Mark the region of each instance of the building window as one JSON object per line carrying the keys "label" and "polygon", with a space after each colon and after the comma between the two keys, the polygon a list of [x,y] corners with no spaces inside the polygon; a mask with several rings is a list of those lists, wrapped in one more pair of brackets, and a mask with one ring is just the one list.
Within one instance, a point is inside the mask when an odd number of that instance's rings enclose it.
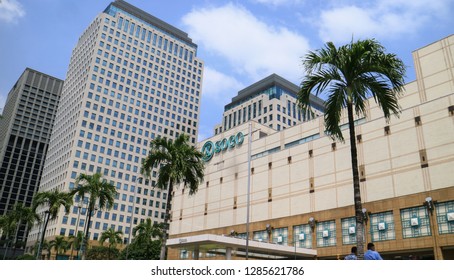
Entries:
{"label": "building window", "polygon": [[268,232],[265,230],[261,230],[263,231],[257,231],[253,232],[253,240],[255,241],[264,242],[268,242],[269,238]]}
{"label": "building window", "polygon": [[436,214],[436,218],[438,223],[438,230],[439,234],[450,234],[454,233],[454,201],[446,201],[448,202],[435,203]]}
{"label": "building window", "polygon": [[395,239],[395,229],[393,213],[391,210],[386,212],[370,214],[370,230],[372,242],[378,241],[393,240]]}
{"label": "building window", "polygon": [[419,207],[415,207],[406,209],[402,209],[400,214],[401,218],[402,228],[402,238],[410,238],[426,236],[430,236],[431,234],[429,215],[426,206],[421,206]]}
{"label": "building window", "polygon": [[309,224],[304,224],[306,225],[298,225],[293,227],[293,234],[294,242],[296,242],[296,247],[309,249],[312,248],[312,233]]}
{"label": "building window", "polygon": [[416,117],[415,118],[415,126],[420,126],[421,124],[421,118],[422,117],[418,116]]}
{"label": "building window", "polygon": [[273,229],[272,231],[271,242],[275,244],[283,245],[287,245],[288,243],[288,229],[286,226],[285,228],[281,228]]}
{"label": "building window", "polygon": [[454,116],[454,105],[448,107],[448,111],[450,116]]}
{"label": "building window", "polygon": [[[347,218],[341,219],[342,233],[342,240],[344,245],[355,244],[356,244],[356,218],[354,217],[351,217]],[[364,223],[364,227],[366,228],[366,226]],[[365,232],[367,232],[366,229]]]}
{"label": "building window", "polygon": [[316,226],[316,237],[317,247],[325,247],[336,246],[336,224],[334,220],[330,221],[318,222]]}

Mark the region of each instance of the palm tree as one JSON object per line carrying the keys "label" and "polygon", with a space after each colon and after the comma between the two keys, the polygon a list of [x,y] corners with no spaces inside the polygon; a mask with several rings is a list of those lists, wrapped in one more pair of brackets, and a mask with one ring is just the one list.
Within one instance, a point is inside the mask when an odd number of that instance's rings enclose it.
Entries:
{"label": "palm tree", "polygon": [[79,259],[79,251],[81,247],[83,240],[83,233],[84,232],[78,231],[75,237],[74,235],[69,236],[70,240],[70,244],[71,250],[70,258],[73,259],[73,250],[76,250],[76,259]]}
{"label": "palm tree", "polygon": [[350,43],[338,48],[331,42],[327,43],[324,48],[307,54],[303,60],[307,75],[303,80],[298,95],[298,102],[303,112],[312,113],[309,100],[311,94],[318,95],[327,92],[324,117],[326,130],[332,139],[345,142],[340,127],[341,116],[344,108],[347,108],[351,154],[356,225],[358,255],[362,259],[364,251],[363,218],[358,170],[357,151],[355,137],[354,115],[365,116],[367,103],[372,97],[381,108],[388,122],[392,114],[400,115],[400,107],[397,100],[404,85],[405,69],[404,63],[393,54],[387,54],[382,46],[374,39],[368,39]]}
{"label": "palm tree", "polygon": [[87,221],[85,233],[84,241],[82,245],[82,258],[84,258],[85,251],[88,244],[89,230],[91,222],[91,218],[95,211],[96,210],[111,209],[114,203],[114,200],[117,193],[115,186],[105,180],[101,180],[102,176],[99,172],[92,175],[81,174],[77,177],[75,182],[77,186],[72,192],[73,196],[75,194],[79,195],[82,199],[86,196],[88,196],[88,202]]}
{"label": "palm tree", "polygon": [[189,188],[189,195],[196,193],[199,185],[203,180],[204,174],[204,164],[202,160],[202,153],[189,144],[189,135],[181,134],[174,140],[163,138],[157,138],[151,141],[149,154],[142,163],[141,173],[148,179],[154,168],[158,168],[158,175],[157,182],[155,186],[160,189],[167,189],[167,194],[166,213],[164,219],[165,226],[162,243],[160,260],[165,259],[166,251],[166,246],[168,223],[170,216],[172,192],[175,185],[183,184],[184,189]]}
{"label": "palm tree", "polygon": [[23,206],[23,204],[21,203],[16,203],[12,211],[12,214],[17,223],[14,237],[13,242],[14,245],[13,256],[15,255],[15,248],[16,250],[18,240],[17,240],[19,233],[20,227],[25,223],[26,228],[25,231],[24,236],[27,236],[28,229],[33,225],[35,221],[40,221],[40,217],[32,208]]}
{"label": "palm tree", "polygon": [[137,243],[142,245],[146,245],[151,242],[153,238],[157,238],[160,240],[163,238],[165,225],[162,223],[154,224],[150,218],[147,218],[146,221],[141,223],[133,229],[134,242],[138,242]]}
{"label": "palm tree", "polygon": [[[48,208],[45,213],[46,213],[45,220],[40,242],[39,244],[43,245],[45,234],[49,220],[53,220],[57,218],[59,212],[61,207],[63,206],[67,215],[73,202],[73,196],[71,193],[61,192],[56,189],[52,191],[38,192],[33,199],[32,208],[35,213],[36,209],[40,206],[47,206]],[[42,248],[40,245],[37,251],[37,258],[40,256]]]}
{"label": "palm tree", "polygon": [[55,239],[50,241],[49,244],[48,248],[49,252],[51,252],[53,248],[54,249],[56,253],[56,258],[57,260],[59,256],[64,254],[69,248],[70,247],[70,243],[66,240],[64,236],[56,236]]}
{"label": "palm tree", "polygon": [[122,242],[122,238],[123,232],[121,231],[115,231],[114,228],[109,228],[101,234],[101,236],[99,242],[101,245],[107,240],[109,240],[109,245],[108,258],[110,261],[111,250],[114,246],[115,248],[117,244],[121,244]]}
{"label": "palm tree", "polygon": [[4,215],[0,217],[0,224],[1,236],[4,237],[5,242],[6,246],[5,251],[2,259],[6,259],[9,244],[11,243],[11,239],[14,234],[17,224],[17,220],[13,212],[9,211]]}

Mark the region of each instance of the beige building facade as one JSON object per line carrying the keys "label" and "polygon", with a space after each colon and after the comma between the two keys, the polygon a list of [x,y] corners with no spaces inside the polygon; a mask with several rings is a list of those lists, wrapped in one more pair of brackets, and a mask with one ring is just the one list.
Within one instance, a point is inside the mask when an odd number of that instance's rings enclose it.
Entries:
{"label": "beige building facade", "polygon": [[[208,141],[215,142],[224,139],[244,139],[213,154],[206,165],[205,180],[196,195],[190,196],[177,188],[174,198],[170,232],[171,238],[187,238],[201,234],[230,235],[234,238],[244,238],[248,227],[251,240],[316,250],[318,259],[342,259],[356,243],[352,179],[349,140],[346,125],[344,131],[345,143],[334,142],[324,132],[323,116],[280,131],[251,120],[251,144],[249,145],[249,124],[243,124],[199,143],[201,149]],[[371,100],[365,117],[357,118],[356,131],[362,202],[366,219],[366,242],[373,242],[384,259],[454,259],[454,36],[450,36],[413,52],[417,80],[407,84],[399,102],[402,108],[401,115],[386,122],[379,107]],[[199,258],[223,258],[225,247],[207,246],[197,250]],[[169,259],[194,258],[194,249],[183,245],[170,248]],[[244,258],[243,253],[233,247],[232,258]],[[248,185],[250,189],[250,201],[248,204]],[[247,215],[249,208],[250,214],[248,222]],[[346,116],[341,121],[347,123]]]}

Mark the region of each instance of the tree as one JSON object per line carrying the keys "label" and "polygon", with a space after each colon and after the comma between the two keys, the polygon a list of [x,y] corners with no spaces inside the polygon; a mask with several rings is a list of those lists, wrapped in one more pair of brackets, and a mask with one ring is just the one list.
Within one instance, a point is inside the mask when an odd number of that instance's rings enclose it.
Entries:
{"label": "tree", "polygon": [[154,224],[150,218],[147,218],[145,222],[143,222],[136,226],[133,230],[133,234],[134,238],[133,242],[137,242],[141,245],[145,245],[149,243],[155,238],[162,239],[164,235],[164,231],[165,225],[162,223]]}
{"label": "tree", "polygon": [[154,168],[158,168],[158,175],[157,182],[155,186],[160,189],[167,189],[166,213],[164,219],[165,227],[162,242],[161,253],[160,259],[163,260],[166,256],[166,243],[168,232],[168,223],[170,215],[173,187],[182,183],[184,189],[189,188],[189,196],[197,192],[199,184],[203,181],[204,173],[204,164],[202,160],[202,153],[189,144],[189,135],[181,134],[174,140],[159,137],[151,141],[149,154],[142,163],[141,173],[148,179]]}
{"label": "tree", "polygon": [[109,244],[108,249],[109,247],[108,256],[109,261],[110,259],[110,253],[112,250],[112,248],[116,248],[116,245],[122,243],[122,238],[123,232],[121,231],[116,231],[112,228],[109,228],[101,234],[101,236],[99,242],[101,245],[107,240],[109,240]]}
{"label": "tree", "polygon": [[56,253],[56,259],[58,259],[60,255],[63,255],[70,247],[70,243],[66,240],[64,236],[56,236],[55,239],[50,241],[48,249],[50,253],[51,252],[53,248],[54,249]]}
{"label": "tree", "polygon": [[[64,207],[66,214],[68,214],[73,203],[73,196],[71,193],[61,192],[56,189],[52,191],[38,192],[33,199],[32,208],[35,213],[36,209],[40,206],[44,206],[49,208],[45,213],[46,213],[43,230],[41,236],[40,242],[39,244],[43,245],[44,241],[45,234],[49,220],[53,220],[56,219],[62,206]],[[38,246],[37,257],[40,257],[43,246]]]}
{"label": "tree", "polygon": [[75,183],[77,187],[71,192],[74,195],[79,195],[83,200],[85,196],[88,196],[88,204],[87,219],[87,223],[85,231],[84,241],[82,245],[82,258],[84,258],[85,251],[88,244],[90,224],[91,224],[91,218],[96,210],[111,209],[114,203],[114,200],[117,193],[115,186],[105,180],[101,180],[102,176],[99,172],[92,175],[81,174],[77,177]]}
{"label": "tree", "polygon": [[120,257],[121,259],[136,260],[160,260],[161,244],[161,240],[151,240],[148,244],[144,246],[139,243],[134,241],[130,244],[128,244],[126,248],[122,251]]}
{"label": "tree", "polygon": [[101,246],[94,246],[87,250],[86,255],[86,259],[89,260],[107,260],[110,253],[112,259],[119,259],[120,253],[119,249],[115,248],[112,248],[112,250],[109,250],[109,248]]}
{"label": "tree", "polygon": [[73,251],[76,250],[76,259],[79,259],[79,251],[81,248],[83,241],[83,233],[82,231],[78,231],[75,237],[74,235],[69,236],[69,239],[71,250],[70,258],[73,259]]}
{"label": "tree", "polygon": [[[159,249],[156,256],[156,248],[159,248],[161,245],[162,238],[164,237],[165,223],[153,223],[149,217],[145,222],[142,222],[133,229],[133,234],[134,238],[131,245],[130,243],[125,249],[125,259],[159,259]],[[159,246],[157,247],[157,239],[159,242]]]}
{"label": "tree", "polygon": [[1,235],[4,240],[6,246],[5,251],[3,257],[4,261],[6,259],[8,248],[17,225],[17,221],[15,216],[11,210],[4,215],[0,217],[0,225]]}
{"label": "tree", "polygon": [[309,100],[311,94],[318,95],[322,93],[327,93],[325,104],[324,120],[326,129],[332,139],[344,142],[340,125],[342,113],[346,107],[347,112],[350,141],[356,227],[358,255],[362,259],[364,251],[364,242],[362,205],[359,180],[354,115],[361,116],[366,116],[366,107],[371,97],[380,106],[388,122],[392,114],[399,115],[400,111],[398,100],[404,85],[405,67],[403,62],[393,54],[387,54],[384,48],[375,40],[369,39],[356,41],[338,48],[331,42],[327,43],[324,48],[308,53],[303,60],[307,76],[302,80],[301,87],[297,97],[299,105],[304,113],[312,113]]}
{"label": "tree", "polygon": [[[16,227],[13,242],[14,247],[14,252],[17,247],[18,247],[19,242],[18,241],[18,237],[20,228],[24,223],[25,225],[25,233],[24,235],[26,236],[29,228],[33,225],[35,221],[40,221],[40,217],[32,208],[23,206],[22,202],[15,204],[13,209],[11,212],[16,222]],[[13,256],[15,255],[15,251],[14,253],[13,251]],[[23,243],[24,242],[20,242],[22,245]]]}

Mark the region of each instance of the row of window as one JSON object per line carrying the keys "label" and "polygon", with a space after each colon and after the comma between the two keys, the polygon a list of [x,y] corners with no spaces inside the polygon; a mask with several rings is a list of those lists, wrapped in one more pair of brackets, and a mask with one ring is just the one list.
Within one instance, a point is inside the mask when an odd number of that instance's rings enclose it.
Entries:
{"label": "row of window", "polygon": [[[336,220],[324,221],[318,221],[314,220],[313,224],[306,224],[293,226],[293,242],[296,242],[296,247],[305,248],[312,248],[312,232],[315,232],[316,243],[317,247],[322,247],[337,246],[337,235]],[[400,220],[402,231],[402,238],[414,238],[434,235],[433,234],[429,212],[426,206],[420,206],[400,210]],[[377,213],[369,213],[367,217],[365,228],[368,228],[371,239],[371,242],[383,241],[396,239],[396,234],[394,216],[392,211]],[[454,234],[454,201],[449,201],[435,204],[436,213],[435,217],[438,228],[438,234]],[[284,245],[288,245],[288,228],[284,227],[269,230],[253,231],[253,240],[274,243]],[[356,244],[356,221],[355,217],[341,218],[342,245]],[[237,235],[240,238],[246,238],[246,234],[242,233]]]}

